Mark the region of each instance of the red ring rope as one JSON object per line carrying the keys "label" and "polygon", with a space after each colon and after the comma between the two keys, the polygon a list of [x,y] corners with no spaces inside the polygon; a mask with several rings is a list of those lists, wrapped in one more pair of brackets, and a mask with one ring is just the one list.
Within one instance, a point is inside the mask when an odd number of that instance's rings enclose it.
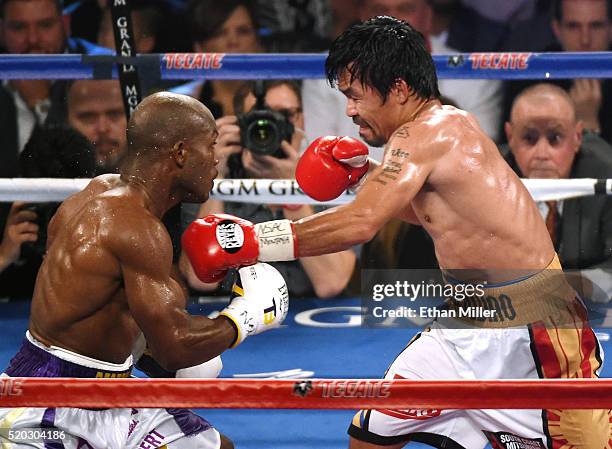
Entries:
{"label": "red ring rope", "polygon": [[213,379],[125,379],[1,378],[0,383],[0,407],[60,407],[105,408],[131,407],[246,408],[334,409],[382,408],[389,409],[540,409],[545,408],[568,409],[612,409],[612,379],[490,380],[430,381],[351,379],[275,380]]}

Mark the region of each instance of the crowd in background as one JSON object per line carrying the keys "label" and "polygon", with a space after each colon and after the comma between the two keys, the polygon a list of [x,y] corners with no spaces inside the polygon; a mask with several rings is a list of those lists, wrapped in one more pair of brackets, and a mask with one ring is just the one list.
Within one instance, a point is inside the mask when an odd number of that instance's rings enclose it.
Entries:
{"label": "crowd in background", "polygon": [[[389,0],[130,0],[137,53],[192,52],[244,53],[277,52],[324,52],[332,40],[352,23],[376,15],[391,15],[407,21],[423,35],[432,53],[524,51],[609,51],[612,30],[612,6],[609,0]],[[612,94],[609,80],[578,79],[553,81],[505,82],[488,80],[439,80],[444,102],[472,113],[489,136],[499,144],[501,153],[520,176],[534,178],[612,178]],[[0,89],[0,177],[85,177],[116,172],[126,147],[126,120],[118,81],[3,80]],[[237,116],[255,105],[255,83],[232,80],[197,80],[184,84],[153,86],[155,90],[169,89],[199,98],[213,112],[220,132],[216,148],[221,178],[293,178],[298,157],[309,142],[322,135],[349,135],[358,138],[358,129],[345,114],[346,99],[323,79],[264,82],[265,106],[284,115],[294,131],[274,155],[259,155],[244,148]],[[71,53],[112,54],[114,46],[112,21],[106,0],[2,0],[0,46],[9,54]],[[360,268],[437,268],[434,244],[421,227],[392,221],[368,244],[351,251],[278,264],[294,296],[328,297],[350,293],[350,286]],[[585,270],[581,282],[607,287],[612,274],[612,200],[606,195],[539,204],[564,267]],[[59,204],[0,203],[0,297],[31,298],[37,270],[44,256],[46,224]],[[221,203],[212,200],[202,205],[184,205],[169,212],[164,220],[174,240],[176,263],[193,292],[227,292],[227,283],[209,285],[200,283],[180,252],[179,235],[194,217],[223,210],[258,222],[277,218],[300,219],[319,210],[310,206]],[[372,148],[372,155],[379,159],[383,150]]]}

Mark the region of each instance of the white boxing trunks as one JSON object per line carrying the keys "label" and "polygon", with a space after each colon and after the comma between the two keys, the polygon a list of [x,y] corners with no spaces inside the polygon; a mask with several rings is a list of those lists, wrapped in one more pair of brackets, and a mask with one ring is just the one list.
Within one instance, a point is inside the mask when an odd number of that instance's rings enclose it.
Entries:
{"label": "white boxing trunks", "polygon": [[[426,379],[430,380],[481,379],[597,378],[603,362],[603,352],[588,322],[581,302],[557,276],[552,279],[544,270],[528,278],[505,286],[497,291],[489,290],[487,298],[499,298],[500,292],[512,310],[505,312],[506,322],[462,322],[440,319],[415,337],[393,362],[385,375],[385,379]],[[354,416],[348,432],[355,439],[379,445],[401,445],[410,441],[422,442],[438,448],[457,449],[483,449],[489,442],[494,449],[603,449],[612,447],[612,430],[609,410],[362,410]],[[549,294],[553,300],[567,300],[560,315],[551,318],[554,307],[531,308],[525,305],[535,301],[533,295]],[[559,272],[560,266],[556,258],[547,269]],[[547,319],[531,321],[543,309],[546,313]],[[521,320],[526,315],[528,323]]]}
{"label": "white boxing trunks", "polygon": [[[134,409],[111,409],[93,410],[74,408],[0,408],[0,447],[14,448],[65,449],[197,449],[218,449],[220,445],[220,433],[205,420],[187,409],[162,409],[158,408]],[[96,360],[56,347],[49,348],[34,339],[28,332],[20,350],[11,361],[5,375],[13,377],[80,377],[107,378],[128,377],[131,369],[132,356],[123,364],[113,364]],[[45,432],[44,436],[61,436],[58,440],[32,439],[28,436],[41,434],[29,431],[37,429],[56,430],[60,433]]]}

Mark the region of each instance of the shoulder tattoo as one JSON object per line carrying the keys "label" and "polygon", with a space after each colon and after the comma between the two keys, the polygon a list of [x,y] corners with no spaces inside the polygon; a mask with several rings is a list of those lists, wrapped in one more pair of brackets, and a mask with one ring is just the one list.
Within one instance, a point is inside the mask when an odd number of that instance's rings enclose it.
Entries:
{"label": "shoulder tattoo", "polygon": [[408,130],[408,126],[404,125],[399,128],[399,129],[395,131],[394,135],[397,137],[402,138],[406,138],[410,135]]}

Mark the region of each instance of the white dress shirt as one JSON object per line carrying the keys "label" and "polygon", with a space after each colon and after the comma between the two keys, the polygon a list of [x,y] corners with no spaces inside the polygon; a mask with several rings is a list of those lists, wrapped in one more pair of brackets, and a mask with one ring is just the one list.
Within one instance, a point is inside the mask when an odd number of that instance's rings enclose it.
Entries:
{"label": "white dress shirt", "polygon": [[44,123],[47,117],[50,107],[51,102],[48,98],[38,103],[33,110],[30,108],[17,90],[13,89],[8,80],[6,80],[2,83],[13,96],[15,103],[17,115],[17,125],[18,149],[20,154],[22,152],[31,135],[34,128],[37,123]]}

